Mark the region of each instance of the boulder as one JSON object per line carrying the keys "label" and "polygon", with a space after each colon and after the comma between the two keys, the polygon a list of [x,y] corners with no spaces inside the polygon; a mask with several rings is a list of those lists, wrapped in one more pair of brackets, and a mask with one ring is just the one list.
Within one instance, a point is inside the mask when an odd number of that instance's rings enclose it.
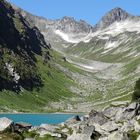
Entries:
{"label": "boulder", "polygon": [[103,112],[103,114],[107,117],[112,119],[116,114],[118,110],[118,107],[109,107],[111,108],[106,108]]}
{"label": "boulder", "polygon": [[87,121],[89,119],[89,115],[83,115],[85,116],[81,117],[82,122],[83,121]]}
{"label": "boulder", "polygon": [[109,121],[107,122],[101,126],[102,129],[106,131],[112,133],[110,132],[117,131],[119,127],[119,124],[117,124],[113,121]]}
{"label": "boulder", "polygon": [[14,124],[14,131],[18,132],[22,132],[27,131],[30,129],[31,129],[32,125],[27,123],[22,122],[18,122]]}
{"label": "boulder", "polygon": [[58,128],[60,127],[48,124],[41,124],[40,127],[41,128],[48,131],[53,132],[55,132],[57,128]]}
{"label": "boulder", "polygon": [[135,121],[134,124],[134,128],[136,132],[140,132],[140,125],[138,121]]}
{"label": "boulder", "polygon": [[135,116],[136,112],[134,109],[133,111],[131,107],[131,109],[129,108],[119,108],[115,116],[115,121],[118,122],[123,122],[129,120],[130,120]]}
{"label": "boulder", "polygon": [[126,133],[124,133],[116,131],[117,132],[112,133],[109,135],[107,140],[129,140],[129,139]]}
{"label": "boulder", "polygon": [[13,121],[5,117],[1,118],[0,119],[0,132],[4,131],[5,130],[12,125]]}
{"label": "boulder", "polygon": [[130,112],[136,109],[138,105],[138,103],[134,102],[130,104],[126,109],[129,113]]}
{"label": "boulder", "polygon": [[137,103],[136,114],[136,115],[140,115],[140,103]]}
{"label": "boulder", "polygon": [[41,128],[36,131],[39,135],[41,137],[43,137],[47,134],[53,137],[56,137],[61,138],[62,135],[58,133],[46,130],[47,129]]}
{"label": "boulder", "polygon": [[115,121],[118,122],[120,121],[121,123],[123,116],[124,108],[119,108],[115,116]]}
{"label": "boulder", "polygon": [[94,125],[95,127],[95,131],[104,136],[105,135],[109,135],[110,133],[102,129],[102,127],[98,124],[95,123]]}
{"label": "boulder", "polygon": [[91,140],[90,136],[85,134],[75,133],[73,134],[66,139],[68,140]]}
{"label": "boulder", "polygon": [[94,131],[95,131],[95,127],[93,126],[85,126],[82,132],[82,134],[85,134],[91,136]]}
{"label": "boulder", "polygon": [[128,121],[123,123],[122,127],[120,129],[121,132],[128,132],[134,130],[134,121],[132,120],[133,121]]}
{"label": "boulder", "polygon": [[89,121],[88,119],[89,123],[90,125],[91,123],[91,125],[95,123],[100,124],[98,125],[102,125],[108,121],[108,119],[102,112],[98,112],[94,110],[92,110],[89,114]]}
{"label": "boulder", "polygon": [[126,111],[122,114],[123,116],[123,120],[131,120],[134,116],[135,118],[135,110],[134,110],[130,112]]}
{"label": "boulder", "polygon": [[61,130],[63,133],[68,133],[69,132],[68,128],[65,128]]}
{"label": "boulder", "polygon": [[57,137],[61,138],[61,134],[57,133],[56,130],[56,129],[60,127],[58,126],[46,124],[42,124],[38,127],[35,127],[30,130],[35,131],[41,136],[39,137],[44,137],[44,135],[48,134],[52,136],[53,137]]}
{"label": "boulder", "polygon": [[140,140],[140,134],[137,138],[137,140]]}
{"label": "boulder", "polygon": [[80,118],[77,114],[77,116],[75,116],[69,119],[64,123],[68,124],[73,124],[78,122],[82,120]]}

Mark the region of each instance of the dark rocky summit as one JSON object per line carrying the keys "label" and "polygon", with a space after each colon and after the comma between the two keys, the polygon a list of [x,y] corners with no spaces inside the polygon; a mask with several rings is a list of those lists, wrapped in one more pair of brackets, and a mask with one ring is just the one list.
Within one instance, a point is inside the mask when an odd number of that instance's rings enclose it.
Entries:
{"label": "dark rocky summit", "polygon": [[131,17],[132,16],[125,11],[120,8],[115,8],[113,9],[106,14],[99,22],[95,27],[97,29],[102,29],[107,27],[112,24],[112,23],[117,22],[123,21]]}

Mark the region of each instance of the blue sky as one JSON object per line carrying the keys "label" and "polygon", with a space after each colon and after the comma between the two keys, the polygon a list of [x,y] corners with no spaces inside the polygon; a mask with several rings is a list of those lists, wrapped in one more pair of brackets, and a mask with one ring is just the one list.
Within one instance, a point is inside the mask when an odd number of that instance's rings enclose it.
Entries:
{"label": "blue sky", "polygon": [[45,17],[49,19],[58,19],[63,17],[64,16],[68,16],[73,17],[78,20],[81,19],[82,19],[93,25],[97,23],[105,13],[112,9],[116,7],[119,7],[125,10],[134,15],[140,15],[140,0],[8,0],[12,3],[33,14],[40,16]]}

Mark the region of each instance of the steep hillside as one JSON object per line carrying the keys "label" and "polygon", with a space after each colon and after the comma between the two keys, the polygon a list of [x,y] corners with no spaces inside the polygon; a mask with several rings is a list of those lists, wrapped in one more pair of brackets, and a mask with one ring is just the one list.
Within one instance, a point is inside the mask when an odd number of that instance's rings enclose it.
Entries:
{"label": "steep hillside", "polygon": [[49,42],[47,46],[43,36],[38,29],[38,28],[24,18],[19,11],[15,10],[11,5],[4,0],[1,0],[0,3],[0,82],[0,111],[7,111],[11,112],[18,111],[34,112],[49,111],[54,111],[53,108],[51,110],[45,107],[52,101],[58,101],[62,100],[68,102],[69,97],[75,97],[75,95],[69,90],[68,86],[75,84],[71,79],[61,72],[55,65],[56,61],[64,63],[64,60],[59,55],[55,60],[55,52],[51,50]]}
{"label": "steep hillside", "polygon": [[41,47],[43,47],[47,49],[48,47],[46,44],[42,35],[36,27],[33,27],[29,25],[29,24],[20,14],[13,10],[13,9],[9,4],[2,0],[0,3],[0,50],[1,56],[0,63],[1,68],[0,77],[1,81],[0,90],[6,89],[13,90],[20,90],[20,86],[24,87],[23,88],[31,90],[33,87],[37,87],[42,86],[42,82],[36,67],[36,59],[35,54],[42,55]]}

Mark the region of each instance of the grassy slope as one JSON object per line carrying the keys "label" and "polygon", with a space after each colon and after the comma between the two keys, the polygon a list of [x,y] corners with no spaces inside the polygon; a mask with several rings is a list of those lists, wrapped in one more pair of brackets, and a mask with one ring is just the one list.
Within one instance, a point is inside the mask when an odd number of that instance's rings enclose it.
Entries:
{"label": "grassy slope", "polygon": [[[101,102],[104,101],[106,102],[106,106],[107,105],[113,101],[122,101],[131,100],[131,94],[133,90],[135,82],[138,79],[139,75],[139,71],[137,70],[139,66],[140,62],[139,64],[140,56],[134,57],[134,55],[128,56],[127,55],[132,52],[136,50],[137,50],[137,53],[139,53],[139,41],[135,42],[132,42],[132,46],[136,46],[134,47],[130,47],[130,50],[121,53],[112,53],[118,49],[124,49],[128,47],[128,45],[122,46],[124,45],[121,45],[117,48],[115,48],[108,53],[103,55],[100,54],[104,51],[102,48],[103,46],[99,44],[95,45],[94,43],[95,42],[84,45],[86,44],[81,43],[74,47],[70,48],[65,53],[72,54],[79,56],[83,58],[84,57],[90,60],[94,60],[111,63],[114,62],[118,62],[123,64],[122,68],[118,71],[120,71],[120,75],[123,75],[121,76],[123,77],[116,81],[111,81],[113,82],[106,81],[104,85],[106,85],[107,89],[106,95],[105,98],[102,98],[102,93],[93,92],[93,95],[86,98],[91,102],[94,103],[98,102],[97,100],[98,98]],[[98,105],[103,107],[105,104],[105,103]],[[92,53],[91,49],[94,50]],[[131,45],[130,42],[129,45]],[[96,49],[95,47],[96,45]]]}
{"label": "grassy slope", "polygon": [[[78,73],[85,75],[85,71],[81,70],[78,68],[69,63],[64,61],[59,53],[53,51],[51,52],[52,58],[52,59],[49,63],[44,65],[42,62],[42,57],[38,56],[36,56],[38,61],[37,60],[37,65],[42,78],[44,82],[44,87],[40,89],[40,91],[35,90],[31,92],[25,91],[21,94],[21,93],[17,95],[17,94],[9,92],[10,91],[5,91],[0,94],[0,102],[1,110],[5,110],[5,111],[9,110],[7,108],[24,112],[44,112],[43,108],[51,101],[59,102],[61,100],[66,101],[66,103],[68,103],[72,97],[79,97],[69,91],[69,87],[72,86],[78,86],[71,78],[67,76],[57,68],[54,64],[59,64],[63,67],[69,69],[71,72]],[[97,108],[103,107],[107,105],[113,101],[117,101],[122,100],[122,101],[131,99],[131,94],[128,95],[129,92],[133,90],[133,83],[127,84],[133,77],[134,79],[134,75],[130,75],[130,76],[120,80],[120,81],[115,82],[114,84],[108,83],[108,87],[107,94],[105,98],[102,98],[102,94],[95,91],[94,90],[93,95],[91,95],[85,98],[83,98],[83,102],[89,101],[89,102],[93,103],[97,103],[99,98],[99,103],[101,100],[101,104],[98,105]],[[126,77],[125,73],[131,74],[134,71],[130,68],[135,64],[135,68],[137,67],[139,60],[140,59],[135,59],[138,61],[130,62],[124,66],[121,73],[125,75]],[[46,110],[49,111],[58,111],[60,110],[55,110],[51,109],[53,110]],[[97,78],[95,76],[90,73],[93,77],[93,78]],[[137,75],[136,73],[135,78],[137,77],[138,73]],[[102,101],[106,101],[103,104]],[[101,81],[99,79],[99,82],[103,82]],[[122,95],[126,95],[127,96],[122,96]],[[77,102],[72,103],[75,104],[75,103]],[[110,100],[112,101],[107,101]]]}
{"label": "grassy slope", "polygon": [[[0,104],[1,110],[6,111],[7,111],[8,108],[24,112],[44,112],[43,107],[47,105],[50,101],[58,101],[61,99],[65,100],[66,99],[73,97],[75,97],[75,95],[69,91],[67,87],[74,84],[74,82],[57,69],[53,66],[55,59],[49,62],[49,64],[43,64],[42,62],[42,58],[39,56],[37,56],[38,62],[37,60],[37,65],[39,69],[40,73],[44,83],[44,87],[39,90],[40,91],[35,90],[31,92],[29,92],[25,90],[21,93],[19,93],[17,94],[9,91],[5,91],[1,92],[0,97]],[[57,60],[58,58],[57,62],[62,63],[60,64],[65,63],[60,59],[58,59],[59,56],[57,56]],[[70,64],[63,64],[65,65],[69,65],[70,68]],[[53,110],[47,110],[50,111],[55,111]]]}

